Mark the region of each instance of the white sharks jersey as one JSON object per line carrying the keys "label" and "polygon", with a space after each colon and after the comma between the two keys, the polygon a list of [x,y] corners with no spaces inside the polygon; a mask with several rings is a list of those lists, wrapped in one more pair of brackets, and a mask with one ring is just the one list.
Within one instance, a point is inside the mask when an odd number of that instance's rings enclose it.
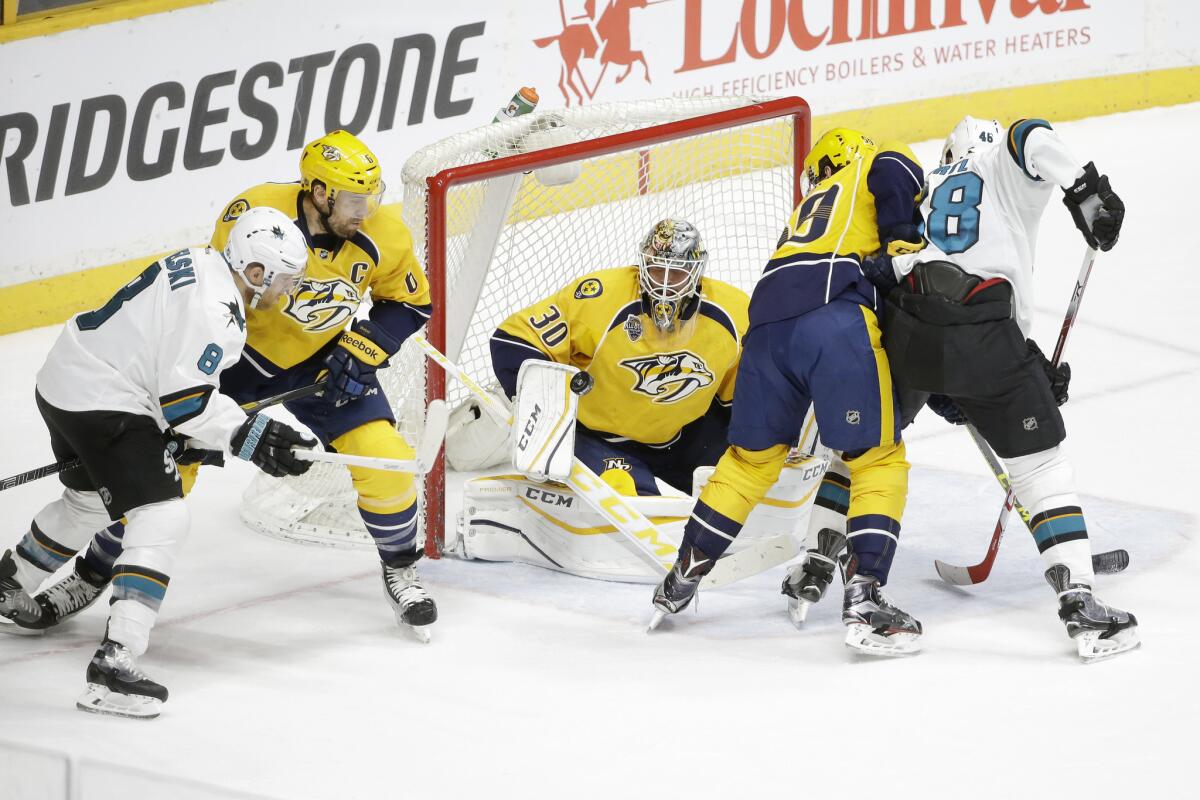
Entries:
{"label": "white sharks jersey", "polygon": [[1013,286],[1016,320],[1024,335],[1029,336],[1032,323],[1032,271],[1040,218],[1055,187],[1069,188],[1082,174],[1082,164],[1070,153],[1054,131],[1043,120],[1020,120],[1008,129],[1005,143],[972,152],[956,163],[939,167],[928,174],[921,210],[929,245],[918,253],[892,259],[898,277],[908,274],[917,263],[946,260],[983,279],[1003,278]]}
{"label": "white sharks jersey", "polygon": [[245,308],[224,256],[209,248],[189,248],[156,261],[118,291],[101,307],[68,320],[36,378],[38,392],[51,406],[68,411],[113,410],[154,417],[162,430],[170,427],[207,445],[228,452],[232,435],[247,418],[235,401],[217,391],[220,372],[237,362],[245,343]]}

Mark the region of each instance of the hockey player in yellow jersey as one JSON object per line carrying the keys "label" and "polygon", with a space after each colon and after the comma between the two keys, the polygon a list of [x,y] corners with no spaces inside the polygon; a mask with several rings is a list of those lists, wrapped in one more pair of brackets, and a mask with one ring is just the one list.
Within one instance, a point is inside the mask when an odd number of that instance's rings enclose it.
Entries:
{"label": "hockey player in yellow jersey", "polygon": [[742,338],[746,329],[749,297],[738,288],[703,275],[708,257],[697,228],[685,220],[668,218],[657,222],[640,242],[637,266],[616,267],[584,275],[554,294],[511,315],[497,328],[490,343],[494,371],[508,397],[516,395],[518,371],[525,360],[539,359],[577,366],[592,378],[592,387],[579,401],[574,453],[591,469],[624,494],[659,495],[656,478],[689,494],[694,467],[713,464],[724,450]]}
{"label": "hockey player in yellow jersey", "polygon": [[729,432],[730,443],[688,521],[676,564],[655,593],[656,621],[689,605],[701,580],[741,530],[747,516],[777,478],[809,407],[813,407],[823,444],[840,454],[819,488],[814,513],[829,522],[803,567],[785,583],[784,592],[808,604],[818,599],[830,583],[837,555],[848,540],[849,555],[843,613],[848,645],[870,653],[895,654],[917,651],[921,624],[886,600],[878,590],[887,580],[898,537],[907,490],[908,465],[899,433],[897,410],[876,314],[881,300],[859,267],[864,257],[882,250],[891,253],[913,252],[923,247],[915,205],[922,186],[922,172],[910,150],[900,143],[879,145],[856,130],[834,129],[821,136],[805,159],[806,196],[792,215],[753,293]]}
{"label": "hockey player in yellow jersey", "polygon": [[[328,383],[323,395],[288,403],[287,408],[316,434],[327,448],[347,454],[410,460],[414,453],[397,431],[393,414],[375,373],[428,318],[432,309],[426,275],[413,254],[411,236],[397,208],[379,206],[385,187],[380,163],[367,146],[351,133],[339,129],[309,143],[301,150],[299,183],[258,185],[240,193],[224,208],[216,224],[212,245],[222,247],[233,223],[248,208],[267,205],[292,215],[310,247],[305,281],[286,299],[273,307],[247,309],[247,345],[241,361],[223,376],[222,389],[241,402],[322,380]],[[422,556],[417,541],[416,491],[412,474],[349,467],[361,516],[381,558],[385,592],[399,620],[425,638],[437,608],[418,580],[414,564]],[[355,320],[356,311],[369,292],[372,301],[368,319]]]}
{"label": "hockey player in yellow jersey", "polygon": [[[221,391],[243,404],[325,380],[324,394],[284,403],[288,409],[317,435],[326,448],[348,454],[399,459],[412,459],[413,451],[395,429],[394,416],[374,374],[428,318],[432,309],[426,277],[412,250],[411,236],[396,209],[379,206],[384,190],[381,165],[365,144],[347,131],[334,131],[307,144],[301,152],[299,183],[267,183],[247,189],[222,208],[210,244],[223,251],[235,222],[252,207],[272,207],[285,213],[302,232],[309,251],[304,279],[294,291],[267,306],[254,297],[246,306],[247,341],[240,360],[221,374]],[[423,641],[436,617],[436,606],[419,581],[414,564],[422,556],[417,544],[416,493],[412,474],[349,467],[361,515],[381,557],[385,593],[400,623],[411,627]],[[99,583],[88,588],[92,600],[102,591],[113,562],[121,550],[123,529],[119,522],[96,535],[85,558]],[[369,319],[355,320],[356,310],[369,293],[372,303]],[[180,467],[185,486],[194,481],[198,463]],[[67,608],[59,621],[85,606]]]}

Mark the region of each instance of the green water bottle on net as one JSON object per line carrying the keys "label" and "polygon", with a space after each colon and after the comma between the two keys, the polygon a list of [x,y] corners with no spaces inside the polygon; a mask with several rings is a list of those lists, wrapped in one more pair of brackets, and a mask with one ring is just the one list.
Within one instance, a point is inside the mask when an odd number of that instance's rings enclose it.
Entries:
{"label": "green water bottle on net", "polygon": [[[492,121],[496,123],[530,113],[536,108],[539,98],[537,91],[532,87],[522,87],[512,98],[508,104],[497,112]],[[483,151],[490,158],[496,158],[500,153],[492,148],[488,148]],[[506,142],[506,149],[511,149],[510,143]]]}

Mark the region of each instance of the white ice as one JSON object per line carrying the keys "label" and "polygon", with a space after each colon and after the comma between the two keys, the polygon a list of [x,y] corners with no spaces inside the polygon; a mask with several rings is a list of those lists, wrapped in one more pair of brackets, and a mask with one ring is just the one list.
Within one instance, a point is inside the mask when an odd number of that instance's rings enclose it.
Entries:
{"label": "white ice", "polygon": [[[42,640],[0,637],[0,740],[275,798],[657,797],[1110,797],[1188,795],[1200,712],[1195,685],[1200,648],[1196,627],[1196,468],[1200,346],[1192,337],[1200,276],[1193,242],[1200,163],[1185,152],[1190,132],[1200,131],[1200,104],[1110,116],[1056,126],[1075,152],[1107,174],[1129,208],[1120,244],[1098,258],[1066,356],[1073,368],[1067,440],[1096,551],[1124,546],[1133,558],[1128,571],[1100,579],[1099,596],[1138,615],[1144,648],[1093,667],[1078,663],[1029,536],[1014,518],[990,580],[967,591],[943,585],[933,573],[934,557],[965,565],[982,559],[1002,496],[964,432],[923,417],[908,433],[912,489],[890,593],[926,625],[925,653],[906,660],[866,660],[845,649],[836,596],[815,607],[803,633],[791,628],[778,588],[783,568],[700,598],[699,607],[646,636],[650,588],[585,580],[519,565],[424,561],[421,569],[441,608],[432,644],[423,646],[395,626],[370,552],[301,547],[255,535],[240,524],[236,504],[253,468],[243,463],[206,471],[190,499],[193,527],[143,665],[172,691],[161,719],[143,723],[76,712],[87,660],[103,632],[106,607],[100,604]],[[33,401],[33,379],[58,329],[46,328],[0,338],[1,476],[52,461]],[[1046,211],[1038,252],[1036,337],[1050,352],[1085,248],[1057,198]],[[59,490],[49,479],[0,493],[1,547],[16,543],[32,515]],[[935,163],[939,142],[915,146],[925,165]],[[0,797],[10,797],[17,776],[0,774]]]}

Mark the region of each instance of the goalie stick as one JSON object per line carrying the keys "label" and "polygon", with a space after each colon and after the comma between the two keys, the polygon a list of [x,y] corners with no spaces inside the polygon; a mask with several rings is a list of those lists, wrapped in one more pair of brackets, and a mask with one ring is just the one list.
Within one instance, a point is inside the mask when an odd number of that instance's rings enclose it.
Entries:
{"label": "goalie stick", "polygon": [[[662,574],[669,572],[670,563],[664,563],[663,558],[674,559],[678,546],[666,540],[658,528],[577,458],[573,458],[571,471],[566,481],[567,485],[632,544],[640,556]],[[794,540],[790,547],[778,542],[775,537],[721,558],[702,584],[706,588],[717,588],[793,559],[799,552]],[[502,424],[512,425],[513,414],[421,335],[417,334],[411,337],[447,374],[456,378],[478,398],[481,407]]]}
{"label": "goalie stick", "polygon": [[[8,477],[0,480],[0,491],[43,478],[53,474],[80,466],[81,461],[77,458],[63,460]],[[251,414],[268,407],[317,394],[323,391],[325,385],[323,381],[273,396],[241,405],[242,411]]]}
{"label": "goalie stick", "polygon": [[[1032,535],[1033,529],[1030,512],[1016,499],[1009,476],[990,446],[974,426],[968,423],[967,429],[1001,487],[1006,491],[1004,502],[985,556],[980,563],[967,567],[954,565],[935,559],[935,567],[939,576],[948,583],[963,586],[981,583],[989,576],[1012,509],[1016,509]],[[1068,336],[1074,324],[1097,252],[1088,246],[1060,332],[1051,361],[1056,368],[1060,362]],[[1092,555],[1093,569],[1099,573],[1118,573],[1129,565],[1129,556],[1126,550],[1119,549]]]}

